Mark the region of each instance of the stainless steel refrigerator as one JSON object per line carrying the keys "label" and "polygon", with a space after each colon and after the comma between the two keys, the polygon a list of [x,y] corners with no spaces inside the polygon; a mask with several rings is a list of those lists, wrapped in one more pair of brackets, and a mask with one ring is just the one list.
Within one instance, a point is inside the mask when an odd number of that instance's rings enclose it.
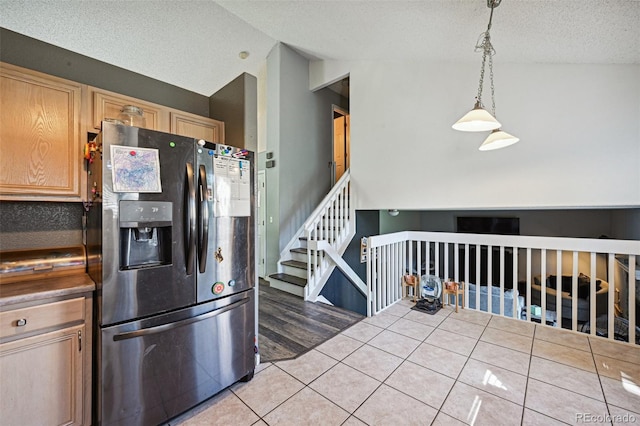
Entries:
{"label": "stainless steel refrigerator", "polygon": [[145,129],[103,122],[102,130],[89,152],[88,180],[87,249],[89,274],[97,285],[95,305],[94,421],[102,425],[156,425],[180,414],[239,380],[251,380],[255,363],[255,237],[254,154],[246,150]]}

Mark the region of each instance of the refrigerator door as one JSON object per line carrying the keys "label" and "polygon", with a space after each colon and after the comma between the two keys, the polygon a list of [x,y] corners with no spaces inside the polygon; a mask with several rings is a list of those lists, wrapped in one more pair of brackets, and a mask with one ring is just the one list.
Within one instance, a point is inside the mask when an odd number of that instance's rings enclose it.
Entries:
{"label": "refrigerator door", "polygon": [[[196,220],[195,144],[193,139],[134,127],[103,123],[103,129],[97,140],[103,156],[97,156],[90,166],[89,185],[98,191],[98,196],[89,213],[87,243],[89,254],[89,271],[97,286],[98,323],[102,326],[149,316],[195,304]],[[159,179],[159,188],[154,180]]]}
{"label": "refrigerator door", "polygon": [[[199,303],[223,297],[253,288],[255,284],[255,198],[253,153],[242,149],[242,158],[230,154],[224,159],[224,163],[233,169],[228,176],[224,168],[215,165],[216,159],[220,160],[220,147],[226,148],[225,152],[238,153],[240,149],[207,143],[197,149],[198,186],[198,237],[199,241],[197,285],[197,302]],[[222,197],[229,207],[227,211],[216,207],[216,202],[220,202]],[[242,183],[235,179],[242,178]]]}
{"label": "refrigerator door", "polygon": [[100,359],[97,368],[102,385],[99,389],[98,402],[102,425],[156,425],[178,415],[241,379],[252,379],[254,367],[254,301],[253,290],[215,301],[140,321],[104,328],[99,337],[101,341]]}

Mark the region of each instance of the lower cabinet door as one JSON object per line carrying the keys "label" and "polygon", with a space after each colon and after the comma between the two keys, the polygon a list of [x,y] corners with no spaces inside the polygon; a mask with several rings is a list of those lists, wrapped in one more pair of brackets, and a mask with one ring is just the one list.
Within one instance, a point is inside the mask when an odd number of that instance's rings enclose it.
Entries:
{"label": "lower cabinet door", "polygon": [[84,324],[6,343],[0,345],[0,406],[1,418],[0,423],[10,425],[81,425],[83,417],[83,364],[81,339],[84,332]]}

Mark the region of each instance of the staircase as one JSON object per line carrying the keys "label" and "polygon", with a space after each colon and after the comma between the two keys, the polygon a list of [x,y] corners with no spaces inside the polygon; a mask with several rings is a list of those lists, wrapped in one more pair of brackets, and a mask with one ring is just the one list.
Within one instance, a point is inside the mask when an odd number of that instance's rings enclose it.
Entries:
{"label": "staircase", "polygon": [[302,297],[307,301],[316,302],[324,285],[337,265],[353,283],[362,291],[366,291],[366,286],[344,261],[341,257],[355,233],[355,210],[352,202],[350,172],[348,169],[321,203],[300,228],[280,254],[280,259],[278,263],[278,273],[269,275],[271,286]]}

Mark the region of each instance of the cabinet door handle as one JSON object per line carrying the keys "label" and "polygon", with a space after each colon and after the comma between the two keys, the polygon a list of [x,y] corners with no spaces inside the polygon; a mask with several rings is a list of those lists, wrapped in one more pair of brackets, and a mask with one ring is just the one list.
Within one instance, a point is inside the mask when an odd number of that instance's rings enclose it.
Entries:
{"label": "cabinet door handle", "polygon": [[16,321],[16,326],[19,327],[26,326],[27,322],[27,319],[25,318],[21,318]]}
{"label": "cabinet door handle", "polygon": [[79,352],[81,352],[82,348],[82,332],[80,329],[78,332],[78,333]]}

